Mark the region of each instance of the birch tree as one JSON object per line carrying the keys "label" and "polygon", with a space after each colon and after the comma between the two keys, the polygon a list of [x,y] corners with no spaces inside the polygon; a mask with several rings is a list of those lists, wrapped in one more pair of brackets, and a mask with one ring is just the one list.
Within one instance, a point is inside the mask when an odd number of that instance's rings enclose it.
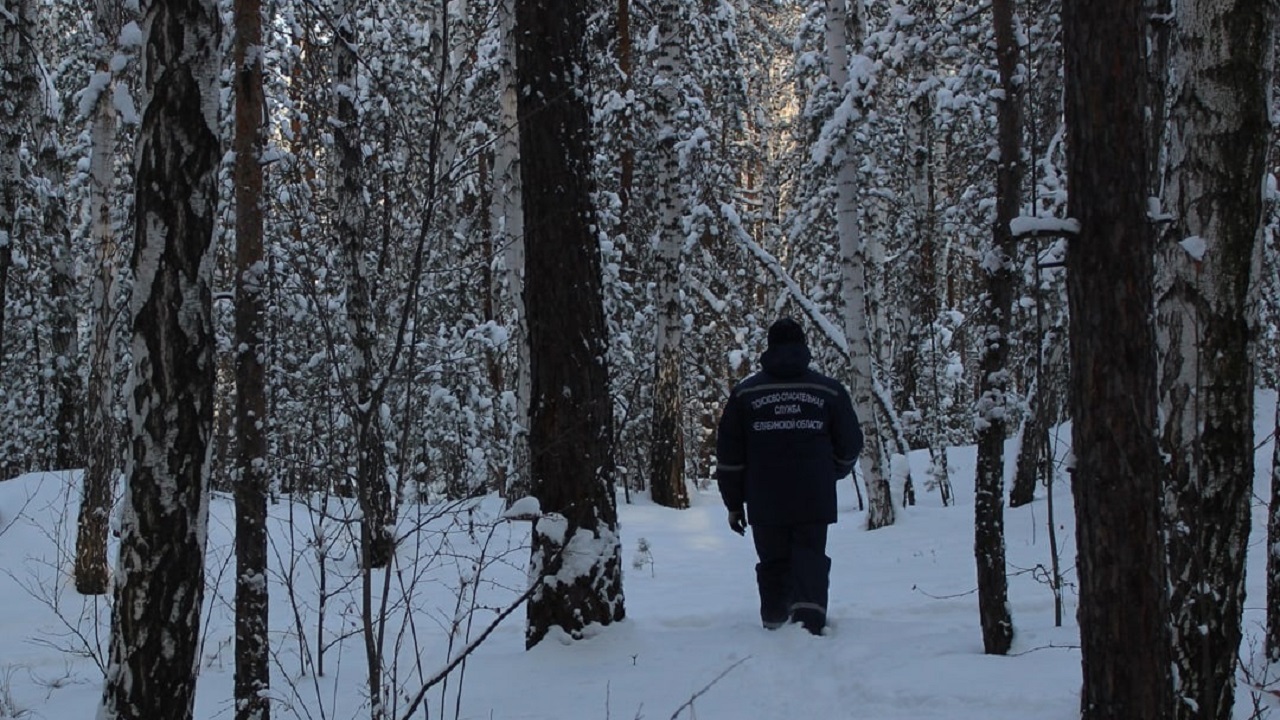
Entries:
{"label": "birch tree", "polygon": [[1254,252],[1263,219],[1262,192],[1270,132],[1269,101],[1274,25],[1272,4],[1238,0],[1180,0],[1177,4],[1171,63],[1167,163],[1162,204],[1170,218],[1160,239],[1156,291],[1157,340],[1159,344],[1160,442],[1166,462],[1166,512],[1176,690],[1175,716],[1189,720],[1228,720],[1232,717],[1244,595],[1244,577],[1254,473],[1253,423],[1254,379],[1251,363],[1248,297]]}
{"label": "birch tree", "polygon": [[[890,489],[884,435],[874,393],[873,356],[870,325],[872,316],[866,307],[869,288],[867,275],[868,253],[859,225],[860,210],[856,191],[859,158],[848,136],[850,128],[842,127],[835,131],[842,137],[839,148],[834,154],[836,194],[836,226],[840,260],[843,330],[846,338],[852,379],[850,389],[856,412],[865,430],[865,446],[860,461],[868,496],[867,524],[871,530],[894,523],[894,510]],[[863,75],[866,70],[865,58],[858,55],[859,76],[851,77],[848,47],[860,48],[865,31],[861,0],[826,0],[826,20],[827,72],[831,88],[840,98],[835,125],[851,122],[862,110],[864,84],[871,80]]]}
{"label": "birch tree", "polygon": [[115,299],[117,254],[116,227],[111,213],[117,139],[117,112],[111,100],[114,82],[112,64],[124,9],[114,0],[96,0],[93,14],[97,43],[96,94],[89,106],[89,236],[91,249],[90,327],[85,441],[86,460],[77,526],[75,580],[77,591],[84,594],[104,594],[108,586],[107,537],[115,473],[120,461],[113,410],[116,402],[116,314]]}
{"label": "birch tree", "polygon": [[143,2],[144,109],[136,153],[134,252],[132,262],[136,280],[130,307],[133,359],[128,390],[132,428],[110,638],[108,669],[99,717],[103,720],[191,719],[199,667],[200,623],[203,597],[214,386],[214,344],[211,314],[212,241],[218,197],[215,176],[220,157],[218,109],[220,21],[215,1],[189,0],[182,2]]}
{"label": "birch tree", "polygon": [[510,465],[507,469],[505,495],[509,503],[528,495],[530,490],[528,435],[527,421],[530,403],[529,351],[527,319],[523,298],[525,262],[521,175],[519,156],[518,98],[516,71],[515,0],[498,0],[496,5],[501,47],[498,65],[499,114],[500,121],[498,135],[495,141],[493,174],[494,190],[490,212],[496,247],[500,249],[505,272],[506,301],[512,309],[512,324],[516,327],[512,341],[516,356],[512,372],[514,376],[510,410],[512,451]]}
{"label": "birch tree", "polygon": [[594,230],[588,104],[581,85],[586,79],[585,6],[571,0],[516,0],[517,75],[519,94],[520,156],[526,238],[526,274],[525,297],[531,354],[530,446],[533,492],[546,516],[534,526],[530,579],[540,585],[527,604],[526,645],[532,648],[555,627],[575,637],[589,624],[619,622],[625,615],[621,577],[621,553],[612,483],[612,413],[608,392],[605,327],[601,293],[600,248]]}
{"label": "birch tree", "polygon": [[685,458],[681,363],[683,359],[682,338],[683,313],[682,252],[685,242],[687,199],[681,160],[682,147],[687,141],[687,125],[691,110],[686,104],[691,92],[682,81],[686,74],[682,44],[684,39],[681,4],[678,0],[666,0],[657,6],[659,54],[657,58],[653,108],[657,120],[656,139],[657,192],[660,204],[654,268],[657,304],[652,432],[650,438],[650,494],[657,504],[677,508],[688,508],[689,499],[684,476]]}
{"label": "birch tree", "polygon": [[1071,407],[1080,602],[1078,607],[1083,673],[1081,720],[1165,720],[1172,713],[1166,570],[1159,509],[1162,469],[1156,437],[1155,340],[1151,320],[1153,231],[1148,221],[1144,107],[1143,25],[1140,0],[1069,0],[1063,7],[1069,213],[1079,224],[1078,235],[1069,241],[1066,254],[1071,346]]}

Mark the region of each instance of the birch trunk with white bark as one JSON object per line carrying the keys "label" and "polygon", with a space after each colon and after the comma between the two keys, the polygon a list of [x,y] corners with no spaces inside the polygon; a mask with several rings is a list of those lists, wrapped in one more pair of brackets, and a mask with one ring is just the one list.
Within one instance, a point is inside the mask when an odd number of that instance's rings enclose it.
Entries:
{"label": "birch trunk with white bark", "polygon": [[98,720],[191,720],[199,660],[213,424],[215,344],[212,319],[212,243],[218,203],[217,169],[221,158],[219,136],[220,16],[214,0],[142,3],[144,48],[142,121],[136,149],[134,287],[130,310],[133,360],[127,394],[132,427],[107,671]]}
{"label": "birch trunk with white bark", "polygon": [[1170,581],[1177,717],[1186,720],[1228,720],[1232,717],[1244,595],[1244,575],[1254,474],[1253,435],[1254,384],[1251,360],[1248,298],[1255,246],[1261,236],[1263,182],[1270,134],[1269,102],[1274,23],[1271,4],[1240,0],[1181,0],[1177,3],[1169,86],[1170,112],[1163,206],[1172,218],[1162,235],[1158,251],[1156,286],[1157,339],[1159,346],[1160,440],[1167,467],[1165,502]]}
{"label": "birch trunk with white bark", "polygon": [[[89,363],[85,437],[86,461],[77,526],[75,577],[76,590],[83,594],[102,594],[107,592],[109,575],[107,543],[114,476],[120,464],[114,416],[116,363],[115,286],[118,248],[111,210],[117,133],[117,116],[110,100],[112,87],[109,83],[99,94],[91,116],[89,182],[89,223],[94,275],[90,301]],[[120,22],[119,8],[113,0],[102,0],[95,5],[95,22],[103,45],[98,72],[108,72],[113,38],[118,35]]]}
{"label": "birch trunk with white bark", "polygon": [[[836,213],[842,283],[843,322],[851,371],[851,396],[865,435],[865,444],[860,463],[868,496],[867,524],[871,530],[893,524],[895,515],[890,487],[884,437],[874,395],[873,356],[868,308],[867,251],[858,223],[859,208],[856,191],[858,157],[847,141],[836,171],[837,201]],[[859,47],[864,29],[860,0],[853,0],[855,37],[849,38],[847,30],[849,19],[845,0],[827,0],[826,36],[828,73],[832,88],[839,93],[857,92],[850,85],[848,46]]]}
{"label": "birch trunk with white bark", "polygon": [[515,0],[499,0],[497,7],[502,38],[501,61],[499,65],[500,99],[500,130],[495,142],[494,179],[494,197],[490,210],[492,224],[505,269],[506,301],[511,305],[514,325],[511,341],[516,353],[512,395],[514,402],[510,432],[511,454],[506,476],[505,500],[510,504],[530,493],[528,414],[530,403],[529,349],[528,328],[524,299],[525,246],[523,216],[515,59]]}
{"label": "birch trunk with white bark", "polygon": [[654,267],[656,284],[657,324],[655,343],[655,378],[653,390],[653,415],[650,450],[650,491],[654,502],[668,507],[687,508],[690,500],[684,480],[683,404],[681,395],[682,311],[682,250],[685,238],[686,185],[683,181],[679,145],[684,134],[681,116],[687,116],[680,85],[685,71],[679,24],[680,10],[678,3],[667,0],[657,6],[660,50],[656,65],[654,111],[659,125],[655,160],[657,192],[661,204]]}

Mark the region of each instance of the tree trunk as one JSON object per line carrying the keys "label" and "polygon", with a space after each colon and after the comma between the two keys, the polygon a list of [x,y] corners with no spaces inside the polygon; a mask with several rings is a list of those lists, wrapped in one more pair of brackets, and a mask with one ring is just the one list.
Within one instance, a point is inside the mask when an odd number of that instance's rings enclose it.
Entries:
{"label": "tree trunk", "polygon": [[517,353],[514,374],[514,408],[510,440],[512,446],[504,497],[509,504],[531,493],[527,421],[530,403],[529,353],[527,318],[524,303],[525,245],[523,217],[515,59],[515,0],[501,0],[498,4],[499,22],[502,33],[502,61],[499,65],[501,94],[499,101],[501,122],[499,135],[495,142],[493,223],[505,265],[507,300],[511,304],[515,327],[511,340]]}
{"label": "tree trunk", "polygon": [[356,16],[353,8],[343,1],[336,12],[335,73],[336,110],[333,136],[338,163],[336,180],[337,212],[335,227],[339,244],[347,265],[347,316],[353,346],[350,373],[354,396],[351,410],[357,435],[356,490],[361,509],[362,567],[381,568],[389,563],[394,552],[394,521],[379,409],[382,400],[374,379],[377,335],[372,284],[366,259],[367,210],[363,196],[363,157],[360,121],[357,105],[358,75]]}
{"label": "tree trunk", "polygon": [[1162,465],[1156,439],[1155,345],[1151,319],[1153,233],[1147,215],[1147,172],[1144,127],[1143,25],[1139,0],[1075,0],[1063,6],[1070,216],[1079,222],[1079,233],[1067,245],[1067,285],[1070,308],[1072,436],[1075,459],[1073,490],[1076,504],[1079,592],[1078,614],[1083,665],[1081,720],[1166,720],[1172,714],[1166,567],[1159,511]]}
{"label": "tree trunk", "polygon": [[[116,398],[115,271],[117,248],[111,201],[117,133],[117,122],[109,84],[100,94],[94,106],[90,133],[89,210],[90,237],[94,252],[94,278],[91,294],[91,320],[85,442],[87,459],[77,526],[75,584],[78,592],[85,594],[103,594],[107,592],[109,576],[107,542],[115,474],[119,467],[120,451],[113,414]],[[96,6],[95,21],[104,46],[98,72],[108,72],[110,40],[118,35],[120,19],[114,2],[98,2]]]}
{"label": "tree trunk", "polygon": [[[912,407],[928,416],[921,431],[927,440],[931,460],[927,487],[937,487],[944,506],[952,505],[951,490],[939,379],[940,350],[938,343],[939,300],[937,245],[939,241],[934,153],[935,97],[933,91],[922,91],[908,107],[907,133],[909,145],[911,172],[910,192],[913,220],[914,263],[911,272],[913,286],[908,289],[908,350],[900,355],[898,380],[903,386],[901,407]],[[936,28],[935,6],[932,0],[926,0],[918,7],[923,27]],[[926,51],[922,60],[922,82],[929,82],[935,70],[932,54]]]}
{"label": "tree trunk", "polygon": [[1252,261],[1263,213],[1261,193],[1270,131],[1268,99],[1271,71],[1273,26],[1269,4],[1240,0],[1181,0],[1178,4],[1170,90],[1171,105],[1164,208],[1173,216],[1161,238],[1156,289],[1156,314],[1159,348],[1160,440],[1167,467],[1165,506],[1168,542],[1177,717],[1189,720],[1228,720],[1232,717],[1244,595],[1244,575],[1253,481],[1253,376],[1249,350],[1248,297]]}
{"label": "tree trunk", "polygon": [[583,82],[587,76],[585,5],[569,0],[516,0],[516,25],[521,159],[527,258],[525,295],[531,352],[530,442],[533,490],[544,512],[558,514],[535,524],[530,577],[542,586],[528,601],[526,644],[532,648],[555,627],[575,637],[590,623],[608,624],[624,618],[620,549],[612,476],[612,414],[606,361],[606,331],[602,303],[600,254],[592,201],[589,107]]}
{"label": "tree trunk", "polygon": [[[1028,414],[1022,425],[1013,481],[1009,496],[1010,507],[1020,507],[1034,502],[1036,486],[1045,478],[1046,465],[1052,462],[1050,443],[1050,424],[1047,409],[1048,405],[1041,382],[1037,380],[1031,387]],[[1037,364],[1036,373],[1040,373],[1039,360],[1035,360]]]}
{"label": "tree trunk", "polygon": [[218,195],[216,172],[220,160],[218,108],[220,19],[216,2],[191,0],[184,2],[143,2],[145,100],[137,146],[133,269],[136,280],[131,306],[133,363],[128,394],[132,422],[128,477],[105,689],[99,719],[191,720],[198,669],[208,513],[208,484],[213,413],[215,345],[211,317],[212,242]]}
{"label": "tree trunk", "polygon": [[[631,237],[630,218],[631,201],[634,185],[636,152],[633,128],[635,113],[630,107],[628,112],[624,113],[621,119],[622,126],[619,159],[619,199],[618,220],[622,232]],[[617,0],[616,12],[617,60],[621,81],[620,93],[623,98],[632,98],[634,87],[634,45],[632,36],[630,0]]]}
{"label": "tree trunk", "polygon": [[1280,387],[1276,387],[1276,405],[1272,439],[1273,447],[1267,534],[1266,595],[1266,638],[1265,649],[1267,660],[1273,663],[1280,662]]}
{"label": "tree trunk", "polygon": [[1146,31],[1147,104],[1148,108],[1146,135],[1149,196],[1157,198],[1161,197],[1165,167],[1164,155],[1169,106],[1169,55],[1174,23],[1173,0],[1143,0],[1144,23]]}
{"label": "tree trunk", "polygon": [[655,343],[655,379],[653,389],[653,416],[650,440],[650,494],[656,504],[683,509],[690,505],[684,477],[685,458],[681,364],[682,348],[682,250],[685,240],[686,187],[677,144],[686,136],[680,117],[688,115],[681,83],[686,71],[681,44],[680,9],[677,1],[668,0],[657,6],[660,47],[656,67],[654,110],[658,125],[655,164],[657,168],[656,192],[661,204],[654,272],[656,283],[657,325]]}
{"label": "tree trunk", "polygon": [[235,303],[235,423],[238,442],[235,455],[236,475],[234,489],[236,511],[235,676],[235,720],[268,720],[270,715],[269,620],[267,569],[267,495],[269,491],[264,325],[267,272],[263,246],[263,156],[265,107],[262,58],[263,28],[261,0],[235,0],[234,7],[235,34],[233,51],[234,129],[234,186],[236,250]]}
{"label": "tree trunk", "polygon": [[[890,489],[885,441],[874,395],[874,378],[872,369],[871,314],[868,310],[867,253],[858,224],[858,208],[856,194],[858,155],[848,146],[836,171],[837,200],[836,213],[840,257],[844,328],[852,373],[850,387],[854,407],[864,429],[865,445],[860,462],[868,494],[867,524],[872,529],[894,524],[894,511]],[[849,21],[845,0],[827,0],[826,33],[828,76],[835,92],[849,92],[848,45],[860,46],[864,29],[861,13],[855,10],[853,19],[854,37],[849,38]]]}
{"label": "tree trunk", "polygon": [[1002,95],[997,101],[999,158],[996,173],[996,212],[991,245],[981,265],[986,272],[987,288],[984,300],[978,405],[975,410],[977,441],[975,492],[975,544],[979,606],[985,653],[1006,655],[1014,637],[1008,601],[1004,531],[1004,453],[1007,419],[1011,412],[1008,359],[1015,277],[1014,259],[1016,254],[1010,223],[1019,214],[1022,176],[1022,103],[1021,81],[1015,77],[1020,62],[1012,0],[993,0],[992,6],[997,59]]}

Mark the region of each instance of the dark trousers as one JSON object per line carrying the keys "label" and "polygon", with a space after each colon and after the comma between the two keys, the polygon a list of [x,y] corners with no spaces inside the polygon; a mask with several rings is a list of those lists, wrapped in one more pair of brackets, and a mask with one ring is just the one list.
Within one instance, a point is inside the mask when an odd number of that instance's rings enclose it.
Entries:
{"label": "dark trousers", "polygon": [[789,621],[802,623],[807,630],[817,635],[825,625],[831,561],[825,553],[828,524],[805,524],[801,525],[752,525],[752,535],[759,561],[756,568],[762,622],[768,629],[779,627]]}

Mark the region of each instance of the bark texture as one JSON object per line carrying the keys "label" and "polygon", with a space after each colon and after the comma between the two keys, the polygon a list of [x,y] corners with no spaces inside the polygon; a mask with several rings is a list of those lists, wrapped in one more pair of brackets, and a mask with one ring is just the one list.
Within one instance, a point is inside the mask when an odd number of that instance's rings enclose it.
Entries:
{"label": "bark texture", "polygon": [[505,265],[505,283],[507,298],[515,314],[512,342],[516,351],[516,365],[512,373],[513,396],[515,404],[510,435],[512,447],[510,463],[506,473],[505,499],[509,504],[531,492],[527,422],[530,400],[529,355],[527,321],[524,303],[525,248],[519,151],[518,104],[515,70],[515,0],[501,0],[498,4],[499,24],[502,34],[502,52],[499,67],[501,133],[495,141],[494,180],[495,194],[491,211],[496,243]]}
{"label": "bark texture", "polygon": [[[850,391],[856,412],[864,430],[865,444],[860,463],[868,495],[867,524],[872,529],[893,524],[895,516],[889,482],[886,443],[875,396],[872,362],[871,324],[873,316],[868,309],[867,249],[858,224],[859,207],[856,192],[858,155],[847,146],[842,160],[836,170],[836,220],[840,259],[844,330],[847,341],[851,375]],[[844,0],[827,0],[825,35],[827,47],[828,75],[832,87],[841,92],[849,91],[848,46],[860,47],[865,30],[862,16],[855,5],[851,17]]]}
{"label": "bark texture", "polygon": [[[89,347],[88,394],[84,434],[86,461],[77,528],[75,578],[76,590],[83,594],[105,594],[108,588],[107,535],[115,475],[119,468],[121,456],[112,409],[116,396],[116,322],[115,287],[118,246],[112,215],[111,193],[114,182],[114,161],[117,137],[117,121],[109,85],[98,97],[93,109],[90,132],[89,199],[90,237],[93,249],[93,272]],[[118,36],[120,23],[119,7],[110,0],[101,0],[95,4],[95,22],[101,44],[98,65],[98,72],[109,72],[110,48],[108,39]]]}
{"label": "bark texture", "polygon": [[654,272],[657,285],[657,318],[649,483],[652,500],[661,505],[677,508],[688,508],[689,500],[684,478],[685,448],[684,442],[681,358],[682,352],[682,250],[685,240],[686,186],[682,179],[679,144],[684,135],[683,117],[689,116],[680,84],[685,71],[679,24],[681,15],[678,3],[669,0],[658,5],[660,53],[656,68],[654,109],[659,125],[656,156],[658,193],[661,204]]}
{"label": "bark texture", "polygon": [[1229,720],[1232,716],[1244,597],[1244,576],[1254,475],[1253,426],[1254,385],[1251,361],[1248,299],[1253,258],[1263,216],[1262,190],[1270,128],[1268,102],[1274,33],[1270,4],[1248,0],[1180,0],[1177,4],[1169,87],[1170,111],[1163,205],[1170,218],[1159,243],[1156,306],[1159,348],[1160,442],[1167,465],[1165,504],[1170,572],[1173,660],[1176,667],[1176,716],[1188,720]]}
{"label": "bark texture", "polygon": [[235,94],[233,179],[236,214],[235,380],[236,474],[234,493],[236,510],[235,669],[235,720],[268,720],[270,715],[269,618],[267,570],[267,496],[269,488],[264,326],[267,273],[263,247],[263,157],[265,109],[262,48],[263,36],[261,0],[238,0],[234,3],[233,90]]}
{"label": "bark texture", "polygon": [[1156,437],[1155,342],[1151,319],[1153,231],[1147,218],[1147,171],[1144,126],[1143,22],[1139,0],[1072,0],[1063,5],[1069,194],[1068,213],[1079,222],[1079,235],[1069,241],[1066,260],[1070,324],[1072,438],[1075,457],[1073,490],[1076,502],[1079,594],[1078,616],[1082,649],[1081,720],[1162,720],[1172,716],[1166,571],[1159,510],[1162,468]]}
{"label": "bark texture", "polygon": [[221,156],[217,121],[220,23],[216,3],[209,0],[143,3],[144,61],[144,108],[137,149],[135,248],[132,263],[136,279],[131,306],[133,360],[128,395],[132,428],[107,676],[99,719],[189,720],[192,716],[199,647],[208,511],[209,450],[213,424],[214,346],[211,316],[211,246],[217,202],[215,174]]}
{"label": "bark texture", "polygon": [[558,515],[537,522],[533,539],[531,581],[543,584],[528,602],[526,644],[532,648],[555,627],[575,637],[589,624],[608,624],[624,618],[620,552],[612,474],[612,417],[606,361],[606,331],[602,303],[600,253],[593,212],[586,82],[585,5],[571,0],[516,0],[516,24],[520,138],[527,262],[525,293],[531,353],[530,444],[533,492],[544,512]]}

